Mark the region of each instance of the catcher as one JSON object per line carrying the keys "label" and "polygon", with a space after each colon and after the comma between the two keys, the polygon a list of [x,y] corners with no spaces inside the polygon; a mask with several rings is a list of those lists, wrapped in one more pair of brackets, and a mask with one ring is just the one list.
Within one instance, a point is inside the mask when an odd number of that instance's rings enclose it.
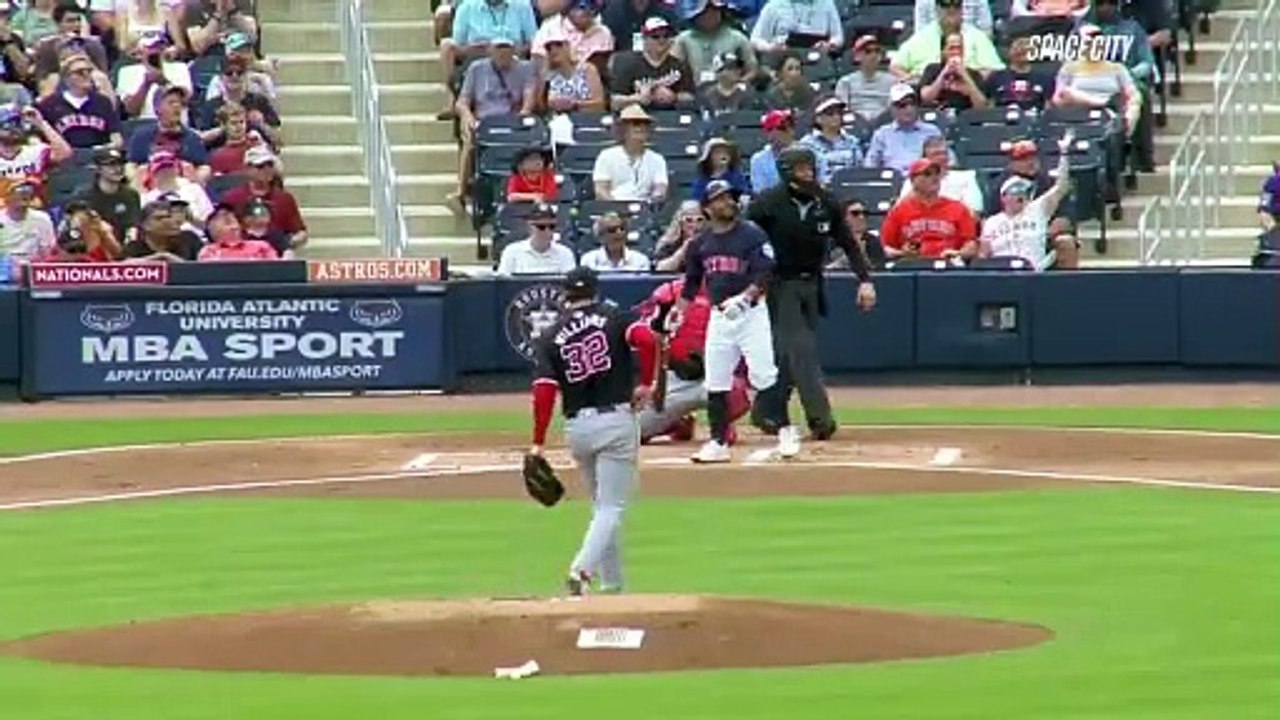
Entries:
{"label": "catcher", "polygon": [[[652,329],[642,322],[631,323],[620,308],[597,297],[598,277],[593,270],[580,266],[567,274],[564,285],[564,309],[559,320],[539,336],[533,385],[533,443],[524,461],[524,480],[529,494],[546,506],[555,505],[564,494],[563,486],[541,454],[558,392],[563,392],[564,433],[572,456],[593,501],[593,514],[584,539],[568,570],[567,589],[571,596],[584,595],[598,576],[601,592],[619,592],[624,588],[619,537],[625,506],[638,481],[639,432],[635,410],[649,400],[658,357],[658,346]],[[633,348],[639,357],[640,386],[634,387],[635,363]]]}
{"label": "catcher", "polygon": [[[673,335],[664,338],[666,317],[680,296],[684,283],[683,277],[656,287],[652,295],[635,308],[666,344],[666,392],[663,398],[654,397],[654,403],[640,411],[641,443],[646,443],[661,435],[677,441],[693,440],[696,427],[694,413],[707,407],[708,396],[705,388],[703,360],[707,325],[712,308],[704,287],[686,309],[684,320]],[[729,432],[728,442],[731,446],[737,439],[732,423],[747,413],[751,406],[748,383],[744,372],[735,374],[728,400]]]}

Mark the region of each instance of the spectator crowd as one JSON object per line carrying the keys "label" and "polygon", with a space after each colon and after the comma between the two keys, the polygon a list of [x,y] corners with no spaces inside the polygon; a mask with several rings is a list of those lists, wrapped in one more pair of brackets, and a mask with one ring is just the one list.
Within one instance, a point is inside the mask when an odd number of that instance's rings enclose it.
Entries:
{"label": "spectator crowd", "polygon": [[50,262],[255,260],[288,257],[308,241],[307,229],[296,200],[285,185],[275,63],[261,55],[254,0],[28,0],[0,7],[0,258],[12,262]]}
{"label": "spectator crowd", "polygon": [[[816,176],[847,210],[846,217],[872,258],[899,264],[914,259],[963,263],[1011,256],[1036,269],[1075,267],[1077,256],[1076,222],[1117,217],[1121,193],[1152,167],[1155,110],[1175,47],[1176,29],[1164,0],[1078,0],[1018,2],[1002,8],[983,0],[904,0],[899,4],[863,4],[841,0],[682,0],[678,6],[654,0],[463,0],[436,7],[435,26],[452,94],[440,117],[456,120],[462,160],[453,209],[470,215],[477,230],[492,228],[499,273],[559,273],[579,263],[614,272],[679,270],[682,245],[699,226],[701,194],[711,179],[727,179],[745,198],[781,183],[777,156],[796,144],[813,150]],[[1047,34],[1081,50],[1075,57],[1045,59]]]}

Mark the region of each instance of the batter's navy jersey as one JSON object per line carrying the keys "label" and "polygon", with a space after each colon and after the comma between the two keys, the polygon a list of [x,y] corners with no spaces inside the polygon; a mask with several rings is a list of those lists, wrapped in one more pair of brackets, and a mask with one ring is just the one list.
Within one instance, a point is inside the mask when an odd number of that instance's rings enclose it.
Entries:
{"label": "batter's navy jersey", "polygon": [[631,321],[620,309],[609,303],[600,302],[569,311],[555,325],[541,334],[536,346],[535,381],[555,381],[563,394],[562,410],[566,417],[572,417],[584,408],[602,407],[630,402],[633,390],[635,369],[632,351],[627,336]]}
{"label": "batter's navy jersey", "polygon": [[751,221],[741,221],[729,230],[719,233],[707,228],[692,240],[686,261],[686,278],[682,293],[684,299],[693,300],[704,281],[712,304],[718,306],[731,297],[740,294],[753,284],[763,287],[774,267],[773,251],[766,233]]}

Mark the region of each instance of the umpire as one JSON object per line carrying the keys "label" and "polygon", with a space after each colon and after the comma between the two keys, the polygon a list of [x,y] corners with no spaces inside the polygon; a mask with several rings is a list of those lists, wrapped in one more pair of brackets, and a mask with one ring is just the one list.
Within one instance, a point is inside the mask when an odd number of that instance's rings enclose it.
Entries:
{"label": "umpire", "polygon": [[[747,217],[761,227],[771,240],[776,264],[767,297],[780,380],[789,399],[791,388],[797,389],[813,440],[830,439],[836,428],[819,361],[816,334],[819,318],[826,315],[823,270],[833,243],[847,253],[852,271],[858,277],[857,304],[864,312],[873,309],[877,299],[870,275],[870,264],[860,245],[856,242],[837,202],[815,180],[816,157],[810,149],[793,145],[779,156],[778,163],[782,183],[751,199]],[[768,434],[777,431],[753,410],[753,422]]]}

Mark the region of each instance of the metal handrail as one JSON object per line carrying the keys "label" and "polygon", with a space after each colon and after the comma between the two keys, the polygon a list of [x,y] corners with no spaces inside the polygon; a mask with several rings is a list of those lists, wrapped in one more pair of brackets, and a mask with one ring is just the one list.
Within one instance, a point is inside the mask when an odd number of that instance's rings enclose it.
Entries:
{"label": "metal handrail", "polygon": [[339,27],[348,81],[350,86],[357,131],[365,164],[365,175],[369,182],[377,234],[385,256],[402,257],[407,249],[408,231],[398,192],[398,178],[392,161],[391,146],[381,106],[379,88],[363,14],[364,0],[343,0],[339,5]]}
{"label": "metal handrail", "polygon": [[1198,112],[1179,140],[1169,166],[1170,182],[1167,196],[1145,206],[1139,219],[1140,261],[1145,264],[1160,262],[1162,252],[1175,254],[1179,259],[1190,259],[1203,254],[1206,226],[1215,226],[1221,221],[1222,197],[1236,192],[1238,168],[1246,163],[1249,139],[1261,133],[1265,105],[1280,96],[1280,0],[1270,0],[1258,8],[1252,20],[1242,22],[1235,28],[1213,76],[1213,103],[1209,111]]}

